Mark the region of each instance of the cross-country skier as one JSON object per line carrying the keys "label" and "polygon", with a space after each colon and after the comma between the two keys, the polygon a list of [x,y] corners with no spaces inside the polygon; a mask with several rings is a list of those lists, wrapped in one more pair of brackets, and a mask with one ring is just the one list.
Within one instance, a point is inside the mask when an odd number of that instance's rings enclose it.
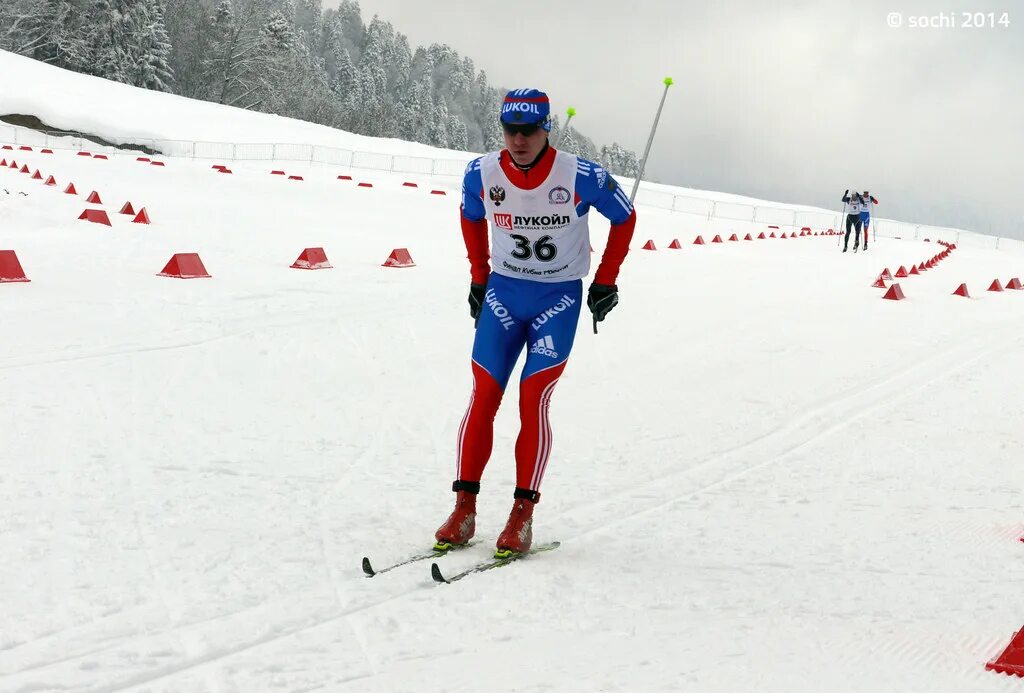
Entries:
{"label": "cross-country skier", "polygon": [[859,193],[855,192],[851,196],[848,188],[844,193],[842,200],[846,205],[846,230],[845,234],[843,252],[847,252],[851,233],[856,230],[854,250],[855,252],[859,249],[859,245],[861,226],[860,213],[862,209],[862,201]]}
{"label": "cross-country skier", "polygon": [[861,195],[862,207],[859,217],[863,228],[864,238],[864,242],[863,247],[866,252],[868,246],[869,228],[872,206],[878,204],[878,200],[871,196],[869,191],[865,190]]}
{"label": "cross-country skier", "polygon": [[[528,350],[519,385],[520,432],[515,446],[516,485],[511,513],[497,541],[497,557],[528,551],[532,541],[532,516],[552,448],[552,433],[548,412],[553,389],[563,371],[573,345],[582,299],[582,280],[590,270],[589,210],[593,207],[612,222],[607,246],[588,292],[587,304],[598,322],[618,303],[617,275],[628,250],[637,217],[627,195],[607,171],[595,163],[550,147],[550,103],[546,94],[535,89],[517,89],[506,94],[500,114],[506,148],[470,161],[464,177],[460,223],[471,266],[470,315],[478,322],[472,352],[473,391],[459,430],[456,455],[455,509],[434,535],[439,552],[470,541],[475,531],[476,501],[482,475],[492,451],[493,422],[512,370],[524,346]],[[491,257],[488,251],[488,221],[491,228]]]}

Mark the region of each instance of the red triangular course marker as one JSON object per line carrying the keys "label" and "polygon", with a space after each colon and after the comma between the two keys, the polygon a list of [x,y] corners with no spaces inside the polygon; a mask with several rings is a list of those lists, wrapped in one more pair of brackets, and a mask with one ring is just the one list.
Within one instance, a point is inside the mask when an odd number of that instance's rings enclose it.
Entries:
{"label": "red triangular course marker", "polygon": [[30,171],[27,166],[28,165],[22,165],[21,170],[20,168],[20,173],[29,173]]}
{"label": "red triangular course marker", "polygon": [[998,292],[1002,292],[1004,290],[999,280],[995,279],[989,288],[988,291]]}
{"label": "red triangular course marker", "polygon": [[1006,286],[1006,289],[1015,290],[1024,290],[1024,286],[1019,278],[1014,277],[1010,280]]}
{"label": "red triangular course marker", "polygon": [[77,192],[73,183],[70,183],[67,187],[64,192],[66,194],[77,195]]}
{"label": "red triangular course marker", "polygon": [[774,231],[770,233],[769,238],[773,239],[777,238],[777,237]]}
{"label": "red triangular course marker", "polygon": [[286,175],[285,171],[281,170],[274,170],[270,171],[271,175],[279,175],[283,176]]}
{"label": "red triangular course marker", "polygon": [[743,240],[746,241],[751,241],[754,239],[753,238],[750,233],[746,234]]}
{"label": "red triangular course marker", "polygon": [[287,177],[289,181],[290,180],[303,181],[304,180],[303,176],[297,175],[291,175]]}
{"label": "red triangular course marker", "polygon": [[648,240],[641,249],[646,250],[652,250],[650,251],[656,250],[656,248],[653,242],[653,240]]}
{"label": "red triangular course marker", "polygon": [[136,213],[131,204],[129,200],[124,205],[119,212],[119,214],[126,215],[135,215]]}
{"label": "red triangular course marker", "polygon": [[722,239],[721,239],[720,235],[717,235],[713,238],[712,243],[723,243]]}
{"label": "red triangular course marker", "polygon": [[86,202],[93,204],[103,204],[99,195],[96,191],[92,191],[88,197]]}
{"label": "red triangular course marker", "polygon": [[701,245],[705,244],[705,242],[702,237],[701,235],[698,235],[692,244],[697,245]]}
{"label": "red triangular course marker", "polygon": [[151,223],[151,221],[146,209],[142,208],[135,217],[132,221],[132,223],[139,224],[145,224],[147,225]]}
{"label": "red triangular course marker", "polygon": [[173,255],[163,270],[156,276],[162,276],[176,278],[211,278],[197,253],[178,253]]}
{"label": "red triangular course marker", "polygon": [[731,242],[737,241],[739,240],[737,235],[735,233],[731,235],[728,240]]}
{"label": "red triangular course marker", "polygon": [[32,180],[43,180],[43,178],[39,170],[37,169],[32,176]]}
{"label": "red triangular course marker", "polygon": [[418,184],[414,182],[410,182],[406,181],[408,182],[403,182],[403,187],[408,187],[417,188]]}
{"label": "red triangular course marker", "polygon": [[766,239],[764,232],[761,232],[758,236],[757,238],[762,240]]}
{"label": "red triangular course marker", "polygon": [[782,239],[787,239],[787,234],[784,232],[783,232],[780,237]]}
{"label": "red triangular course marker", "polygon": [[446,191],[437,189],[433,190],[431,190],[430,194],[433,195],[446,195]]}
{"label": "red triangular course marker", "polygon": [[47,178],[47,179],[44,184],[44,185],[49,186],[56,186],[56,182],[53,176],[52,175]]}
{"label": "red triangular course marker", "polygon": [[908,273],[904,266],[900,266],[896,273],[895,272],[895,277],[900,278],[904,278],[908,277]]}
{"label": "red triangular course marker", "polygon": [[985,668],[994,672],[1024,677],[1024,627],[1015,633],[1010,642],[1003,652],[994,659],[985,664]]}
{"label": "red triangular course marker", "polygon": [[872,287],[877,288],[887,288],[884,279],[880,276],[872,285]]}
{"label": "red triangular course marker", "polygon": [[909,269],[908,275],[919,275],[920,273],[915,265],[912,265],[910,271]]}
{"label": "red triangular course marker", "polygon": [[373,188],[373,184],[371,183],[365,182],[361,182],[357,184],[357,187]]}
{"label": "red triangular course marker", "polygon": [[673,241],[669,244],[668,248],[671,249],[681,249],[682,247],[678,239],[673,239]]}
{"label": "red triangular course marker", "polygon": [[289,267],[300,269],[312,270],[333,268],[329,262],[323,248],[305,248],[295,262]]}
{"label": "red triangular course marker", "polygon": [[892,281],[893,277],[889,269],[890,268],[884,268],[884,269],[880,276],[884,279],[888,281]]}
{"label": "red triangular course marker", "polygon": [[899,284],[897,283],[892,285],[883,297],[884,299],[891,300],[901,300],[906,299]]}
{"label": "red triangular course marker", "polygon": [[955,295],[970,298],[970,296],[967,288],[966,283],[962,283],[952,294]]}
{"label": "red triangular course marker", "polygon": [[30,282],[26,276],[14,250],[0,250],[0,283]]}
{"label": "red triangular course marker", "polygon": [[85,220],[94,223],[112,226],[106,211],[103,210],[87,209],[77,218],[80,220]]}
{"label": "red triangular course marker", "polygon": [[349,181],[353,179],[350,175],[346,175],[342,174],[337,176],[337,180],[347,180]]}
{"label": "red triangular course marker", "polygon": [[393,250],[389,257],[382,266],[387,267],[394,267],[398,268],[411,267],[415,266],[409,252],[406,248],[398,248]]}

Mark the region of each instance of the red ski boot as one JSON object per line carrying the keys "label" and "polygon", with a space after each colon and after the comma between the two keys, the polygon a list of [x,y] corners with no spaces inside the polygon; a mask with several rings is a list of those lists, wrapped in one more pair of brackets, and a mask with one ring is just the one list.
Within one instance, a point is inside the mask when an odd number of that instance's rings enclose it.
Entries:
{"label": "red ski boot", "polygon": [[535,505],[539,500],[540,494],[529,490],[517,488],[513,507],[506,525],[497,540],[496,558],[507,558],[513,555],[528,552],[532,544],[532,518]]}
{"label": "red ski boot", "polygon": [[456,481],[453,485],[453,489],[457,494],[455,509],[435,534],[436,543],[433,550],[443,552],[468,543],[475,533],[476,500],[479,489],[479,483],[464,482]]}

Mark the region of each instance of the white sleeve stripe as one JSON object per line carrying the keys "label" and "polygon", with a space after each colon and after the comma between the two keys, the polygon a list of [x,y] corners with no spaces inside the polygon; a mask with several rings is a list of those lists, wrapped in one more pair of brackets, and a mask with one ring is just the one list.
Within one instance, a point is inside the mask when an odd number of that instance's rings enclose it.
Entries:
{"label": "white sleeve stripe", "polygon": [[616,199],[627,213],[632,213],[632,208],[627,199],[625,199],[617,194],[615,196]]}

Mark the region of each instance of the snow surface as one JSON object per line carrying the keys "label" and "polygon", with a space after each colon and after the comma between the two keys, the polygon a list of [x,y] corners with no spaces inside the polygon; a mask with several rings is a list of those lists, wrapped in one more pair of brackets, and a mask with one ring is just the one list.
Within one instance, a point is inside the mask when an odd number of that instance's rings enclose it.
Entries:
{"label": "snow surface", "polygon": [[[870,284],[881,270],[924,261],[940,249],[933,243],[878,239],[865,254],[840,253],[832,236],[691,246],[694,235],[766,230],[640,207],[637,234],[619,280],[623,300],[595,336],[586,317],[551,408],[555,450],[536,515],[535,540],[561,540],[559,550],[448,586],[432,584],[424,562],[367,580],[358,567],[363,554],[382,565],[425,547],[450,509],[455,437],[469,396],[472,328],[465,299],[469,277],[451,182],[356,171],[354,181],[339,181],[330,167],[234,162],[229,176],[188,160],[154,168],[123,155],[104,161],[58,153],[12,152],[18,162],[57,178],[56,189],[0,168],[0,249],[15,249],[32,283],[0,285],[0,691],[651,691],[1020,691],[1023,681],[984,670],[1024,622],[1021,392],[1024,387],[1024,292],[987,293],[991,280],[1024,276],[1024,253],[963,247],[932,271],[900,281],[908,300],[885,302]],[[441,560],[453,572],[488,555],[510,507],[518,397],[513,384],[496,423],[495,449],[480,498],[479,545]],[[199,252],[213,279],[180,281],[155,276],[174,252]],[[114,228],[76,221],[91,190],[99,191]],[[304,247],[323,246],[334,270],[288,269]],[[408,247],[417,267],[391,270],[379,266],[394,247]],[[126,200],[149,211],[154,224],[142,227],[115,213]],[[39,82],[18,99],[41,109],[53,86]],[[236,112],[238,134],[267,116]],[[594,247],[600,253],[608,224],[593,221]],[[127,91],[118,125],[135,127]],[[268,174],[271,167],[306,176],[301,183]],[[966,281],[975,299],[949,295]],[[73,180],[79,196],[61,193]]]}

